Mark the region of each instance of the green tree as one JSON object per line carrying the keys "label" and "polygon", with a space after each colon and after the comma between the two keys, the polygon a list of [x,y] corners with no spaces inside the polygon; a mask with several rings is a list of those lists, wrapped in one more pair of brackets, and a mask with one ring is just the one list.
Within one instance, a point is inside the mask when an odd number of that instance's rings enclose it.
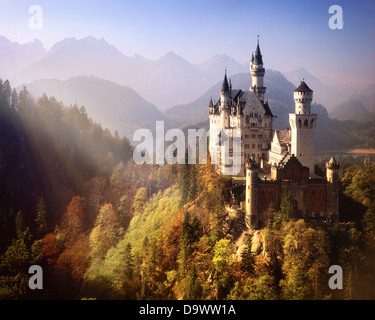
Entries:
{"label": "green tree", "polygon": [[37,225],[38,231],[38,232],[43,233],[45,233],[47,229],[47,208],[45,202],[43,198],[41,198],[37,205],[36,216],[35,221]]}
{"label": "green tree", "polygon": [[298,209],[296,200],[293,198],[288,189],[284,188],[282,192],[281,198],[280,209],[279,211],[275,213],[273,220],[273,227],[277,229],[281,227],[282,223],[286,223],[297,218]]}
{"label": "green tree", "polygon": [[197,300],[201,299],[202,293],[202,287],[199,281],[196,269],[194,265],[193,265],[190,272],[189,276],[188,276],[185,284],[184,291],[183,299],[186,300]]}
{"label": "green tree", "polygon": [[255,273],[255,256],[253,252],[251,251],[252,249],[252,240],[251,236],[249,236],[241,253],[241,270],[246,273],[251,274]]}
{"label": "green tree", "polygon": [[15,222],[16,234],[19,235],[24,231],[25,227],[25,225],[22,212],[20,209],[17,213],[15,220]]}

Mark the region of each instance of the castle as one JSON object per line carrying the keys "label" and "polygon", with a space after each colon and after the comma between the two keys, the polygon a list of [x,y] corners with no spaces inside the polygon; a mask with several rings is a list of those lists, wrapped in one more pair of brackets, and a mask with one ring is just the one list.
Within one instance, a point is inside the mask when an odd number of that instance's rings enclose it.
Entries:
{"label": "castle", "polygon": [[[314,132],[317,122],[317,115],[311,113],[311,105],[313,98],[313,92],[303,80],[294,91],[295,112],[288,115],[290,128],[283,130],[272,130],[272,121],[274,117],[268,103],[264,98],[266,91],[264,81],[265,70],[258,39],[255,52],[252,56],[250,64],[250,73],[253,80],[248,92],[233,88],[225,73],[220,94],[220,98],[217,102],[209,101],[210,135],[210,145],[209,149],[211,158],[218,159],[216,166],[218,172],[225,174],[230,165],[221,159],[224,147],[220,142],[223,135],[232,140],[237,136],[241,139],[240,155],[241,167],[237,176],[246,178],[245,200],[241,204],[246,210],[245,220],[248,227],[252,229],[259,227],[268,215],[279,208],[281,200],[282,190],[287,189],[296,201],[299,213],[308,217],[319,217],[331,219],[338,219],[339,212],[338,203],[339,165],[333,157],[326,165],[326,178],[315,175],[314,168]],[[234,183],[241,183],[242,179],[234,179]],[[229,148],[229,153],[233,156],[233,148]]]}

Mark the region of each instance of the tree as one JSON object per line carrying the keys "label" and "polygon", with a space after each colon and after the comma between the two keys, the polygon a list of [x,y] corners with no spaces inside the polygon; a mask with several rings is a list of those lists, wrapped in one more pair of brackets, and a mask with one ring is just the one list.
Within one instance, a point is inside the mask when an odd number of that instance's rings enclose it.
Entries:
{"label": "tree", "polygon": [[123,233],[120,223],[116,214],[111,204],[104,204],[101,208],[97,217],[94,228],[92,230],[89,237],[90,239],[91,254],[92,258],[97,259],[103,259],[105,255],[110,248],[115,246],[118,242]]}
{"label": "tree", "polygon": [[134,261],[132,253],[132,248],[130,243],[127,243],[125,250],[124,259],[124,269],[125,283],[132,279],[134,271]]}
{"label": "tree", "polygon": [[37,225],[37,229],[39,233],[45,233],[47,229],[47,219],[46,221],[47,215],[47,208],[45,202],[43,198],[41,198],[37,205],[36,216],[35,221]]}
{"label": "tree", "polygon": [[74,243],[77,237],[83,230],[85,214],[81,200],[81,196],[74,196],[71,201],[67,207],[66,211],[62,217],[61,228],[61,232],[64,236],[66,241],[71,244]]}
{"label": "tree", "polygon": [[275,213],[273,220],[273,227],[277,229],[281,227],[282,223],[286,223],[297,218],[297,211],[298,209],[296,200],[293,198],[288,189],[284,188],[282,192],[281,198],[280,209],[277,213]]}
{"label": "tree", "polygon": [[11,95],[11,101],[10,105],[11,109],[15,111],[16,110],[18,109],[18,95],[16,90],[14,88]]}
{"label": "tree", "polygon": [[133,212],[135,216],[140,214],[143,210],[147,201],[148,197],[147,189],[144,187],[140,187],[142,188],[139,188],[134,198],[133,207]]}
{"label": "tree", "polygon": [[184,289],[184,293],[183,298],[185,300],[197,300],[201,299],[202,293],[202,287],[199,281],[196,269],[194,265],[193,265],[189,275],[187,278]]}
{"label": "tree", "polygon": [[250,235],[246,241],[245,246],[241,253],[241,270],[246,273],[251,274],[253,274],[255,270],[255,256],[253,252],[251,251],[252,249],[252,240]]}
{"label": "tree", "polygon": [[6,274],[7,276],[2,279],[0,276],[0,282],[2,285],[0,288],[0,298],[7,299],[16,299],[25,296],[29,277],[28,272],[30,265],[38,262],[34,260],[31,248],[32,242],[32,236],[28,227],[26,229],[18,233],[17,239],[13,239],[11,244],[0,258],[0,266],[1,274]]}
{"label": "tree", "polygon": [[56,262],[58,258],[60,251],[58,246],[58,242],[55,235],[52,233],[47,233],[42,240],[42,247],[41,251],[47,260],[48,265],[54,265]]}
{"label": "tree", "polygon": [[198,192],[197,187],[198,187],[197,180],[197,170],[194,165],[189,165],[192,167],[190,167],[189,186],[189,190],[187,200],[189,202],[195,200],[196,197]]}
{"label": "tree", "polygon": [[17,213],[15,220],[15,222],[16,234],[19,235],[23,232],[25,227],[22,211],[20,209]]}

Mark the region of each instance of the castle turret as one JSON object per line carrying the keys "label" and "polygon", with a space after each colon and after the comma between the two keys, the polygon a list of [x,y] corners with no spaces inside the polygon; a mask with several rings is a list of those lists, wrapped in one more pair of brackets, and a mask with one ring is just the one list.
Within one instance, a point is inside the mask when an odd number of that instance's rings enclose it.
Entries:
{"label": "castle turret", "polygon": [[228,83],[226,71],[225,69],[225,74],[220,94],[220,118],[221,128],[224,129],[229,128],[229,123],[230,123],[229,119],[229,115],[231,103],[230,87]]}
{"label": "castle turret", "polygon": [[266,91],[266,87],[264,87],[263,83],[264,73],[265,75],[265,70],[263,66],[262,54],[261,53],[259,43],[259,39],[258,37],[256,50],[254,56],[253,54],[251,62],[250,67],[250,71],[252,78],[252,87],[250,87],[250,91],[253,91],[259,96],[260,100],[264,101],[264,95]]}
{"label": "castle turret", "polygon": [[212,98],[212,96],[209,103],[209,114],[210,114],[214,113],[214,106]]}
{"label": "castle turret", "polygon": [[293,114],[289,114],[289,121],[291,128],[291,153],[295,155],[302,164],[310,169],[310,173],[314,173],[314,133],[317,120],[317,114],[311,114],[311,104],[313,96],[313,92],[303,80],[300,85],[295,91],[294,89],[295,113]]}
{"label": "castle turret", "polygon": [[246,226],[250,229],[256,229],[258,224],[258,165],[252,157],[251,159],[247,160],[246,165],[246,217],[245,215]]}
{"label": "castle turret", "polygon": [[331,157],[330,161],[326,163],[326,167],[327,189],[327,202],[326,200],[327,206],[326,210],[327,212],[328,218],[333,219],[339,219],[339,168],[340,168],[339,164],[334,157]]}

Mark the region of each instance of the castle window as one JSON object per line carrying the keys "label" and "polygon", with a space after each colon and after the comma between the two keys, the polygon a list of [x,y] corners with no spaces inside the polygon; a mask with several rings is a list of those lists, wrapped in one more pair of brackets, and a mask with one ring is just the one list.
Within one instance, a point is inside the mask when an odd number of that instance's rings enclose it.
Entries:
{"label": "castle window", "polygon": [[245,144],[245,149],[249,149],[249,144]]}
{"label": "castle window", "polygon": [[298,119],[298,126],[301,130],[302,126],[302,120],[300,119]]}
{"label": "castle window", "polygon": [[310,130],[313,126],[314,124],[314,119],[312,119],[310,125]]}
{"label": "castle window", "polygon": [[316,194],[316,190],[313,189],[312,192],[313,196],[314,195]]}
{"label": "castle window", "polygon": [[252,144],[252,149],[255,149],[255,144]]}

